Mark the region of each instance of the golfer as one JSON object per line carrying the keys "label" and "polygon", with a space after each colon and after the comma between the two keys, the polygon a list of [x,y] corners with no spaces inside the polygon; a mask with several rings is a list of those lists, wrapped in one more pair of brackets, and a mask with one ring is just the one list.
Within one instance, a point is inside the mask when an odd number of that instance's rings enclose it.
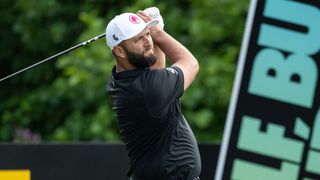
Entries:
{"label": "golfer", "polygon": [[[133,180],[198,180],[200,175],[201,167],[200,155],[194,135],[184,116],[183,116],[179,99],[195,78],[199,68],[196,58],[181,44],[168,34],[162,29],[161,14],[156,18],[152,18],[145,11],[140,11],[136,13],[124,13],[113,18],[107,25],[106,32],[107,44],[111,49],[116,61],[116,64],[112,71],[112,75],[107,85],[107,90],[112,102],[112,107],[118,122],[121,135],[127,150],[130,162],[127,175]],[[173,66],[165,68],[165,55]]]}

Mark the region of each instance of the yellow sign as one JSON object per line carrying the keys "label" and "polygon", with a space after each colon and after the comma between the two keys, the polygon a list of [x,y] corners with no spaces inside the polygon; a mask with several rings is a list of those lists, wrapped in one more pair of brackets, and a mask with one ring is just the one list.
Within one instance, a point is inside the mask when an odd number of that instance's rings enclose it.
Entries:
{"label": "yellow sign", "polygon": [[0,170],[0,179],[3,180],[31,180],[31,174],[30,170]]}

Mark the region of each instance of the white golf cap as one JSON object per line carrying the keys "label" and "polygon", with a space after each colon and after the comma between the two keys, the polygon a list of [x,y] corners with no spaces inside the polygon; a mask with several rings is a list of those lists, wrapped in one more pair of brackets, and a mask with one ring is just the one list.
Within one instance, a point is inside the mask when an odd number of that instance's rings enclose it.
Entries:
{"label": "white golf cap", "polygon": [[122,14],[117,16],[111,20],[108,24],[106,28],[106,36],[107,44],[111,49],[123,41],[131,38],[137,35],[142,32],[145,28],[148,28],[156,25],[160,22],[159,21],[154,19],[147,23],[137,15],[133,13],[124,13]]}

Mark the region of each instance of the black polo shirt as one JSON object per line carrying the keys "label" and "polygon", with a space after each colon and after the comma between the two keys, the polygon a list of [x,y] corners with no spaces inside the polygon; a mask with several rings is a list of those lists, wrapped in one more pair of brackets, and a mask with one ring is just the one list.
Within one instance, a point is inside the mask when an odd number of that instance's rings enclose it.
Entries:
{"label": "black polo shirt", "polygon": [[184,83],[183,72],[177,67],[166,68],[153,70],[147,69],[137,69],[116,73],[114,68],[112,72],[112,76],[107,85],[107,90],[112,102],[112,107],[119,125],[120,133],[127,149],[130,162],[128,172],[128,176],[133,176],[147,180],[158,180],[175,179],[188,180],[193,178],[199,176],[201,168],[200,155],[196,141],[192,131],[182,113],[179,99],[182,95],[184,91]]}

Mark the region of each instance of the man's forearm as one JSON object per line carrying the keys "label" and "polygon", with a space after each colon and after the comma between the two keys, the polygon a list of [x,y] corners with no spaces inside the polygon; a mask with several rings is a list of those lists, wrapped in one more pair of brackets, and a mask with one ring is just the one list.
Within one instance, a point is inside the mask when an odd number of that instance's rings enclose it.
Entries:
{"label": "man's forearm", "polygon": [[184,89],[187,89],[190,85],[196,76],[196,73],[197,75],[199,69],[199,65],[197,60],[191,53],[191,52],[180,43],[164,31],[158,28],[159,27],[154,27],[151,31],[151,35],[155,44],[163,51],[168,58],[168,59],[172,64],[174,66],[179,67],[182,71],[184,75]]}
{"label": "man's forearm", "polygon": [[156,44],[154,44],[155,50],[155,52],[157,56],[157,60],[155,64],[151,66],[151,69],[156,69],[165,68],[166,64],[165,54],[163,52]]}
{"label": "man's forearm", "polygon": [[162,50],[169,59],[169,61],[173,64],[180,60],[186,60],[197,61],[187,48],[186,48],[180,43],[164,31],[162,30],[152,30],[151,33],[151,35],[155,44]]}

